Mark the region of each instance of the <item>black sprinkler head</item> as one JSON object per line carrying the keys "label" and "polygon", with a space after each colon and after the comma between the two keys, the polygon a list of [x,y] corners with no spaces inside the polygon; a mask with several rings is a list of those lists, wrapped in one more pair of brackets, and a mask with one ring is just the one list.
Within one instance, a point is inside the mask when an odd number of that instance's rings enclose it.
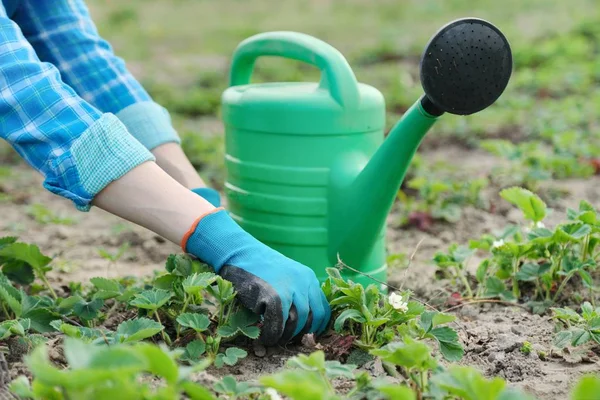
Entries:
{"label": "black sprinkler head", "polygon": [[452,22],[444,26],[433,36],[422,55],[420,63],[420,75],[421,83],[426,95],[422,99],[423,108],[433,115],[440,115],[446,112],[459,115],[469,115],[485,109],[496,101],[505,89],[511,76],[513,60],[509,43],[500,30],[487,21],[476,18],[464,18]]}

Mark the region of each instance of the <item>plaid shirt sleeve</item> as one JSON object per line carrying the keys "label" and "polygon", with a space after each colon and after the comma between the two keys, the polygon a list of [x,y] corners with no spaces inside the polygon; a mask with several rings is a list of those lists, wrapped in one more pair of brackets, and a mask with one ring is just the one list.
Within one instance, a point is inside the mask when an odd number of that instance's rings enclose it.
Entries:
{"label": "plaid shirt sleeve", "polygon": [[22,0],[13,17],[42,61],[47,61],[57,66],[64,81],[68,84],[84,99],[102,111],[115,114],[124,124],[132,135],[138,139],[147,149],[151,150],[161,144],[169,142],[180,143],[180,138],[172,126],[170,116],[166,109],[154,102],[142,86],[127,69],[123,60],[115,55],[109,43],[100,36],[83,0]]}
{"label": "plaid shirt sleeve", "polygon": [[141,163],[155,159],[151,153],[132,136],[122,122],[113,113],[103,113],[80,97],[75,91],[61,80],[60,73],[52,64],[41,62],[17,25],[7,16],[4,6],[0,2],[0,138],[7,140],[29,164],[45,176],[44,185],[50,191],[73,201],[77,208],[84,211],[88,210],[95,195],[111,182],[117,179]]}

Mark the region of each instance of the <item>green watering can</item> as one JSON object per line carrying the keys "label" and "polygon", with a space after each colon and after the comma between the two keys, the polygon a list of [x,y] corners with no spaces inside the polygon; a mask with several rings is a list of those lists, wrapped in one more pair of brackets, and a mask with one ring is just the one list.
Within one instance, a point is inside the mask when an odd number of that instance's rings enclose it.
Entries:
{"label": "green watering can", "polygon": [[[385,221],[412,159],[426,132],[444,112],[461,115],[472,114],[493,104],[508,84],[512,69],[512,57],[510,47],[504,35],[490,23],[481,19],[467,18],[449,23],[433,36],[422,56],[420,65],[421,81],[425,93],[404,115],[384,140],[385,100],[376,88],[358,82],[351,68],[341,53],[326,43],[308,35],[294,32],[271,32],[255,35],[242,42],[234,53],[230,73],[230,86],[222,95],[222,115],[225,127],[226,179],[225,190],[231,215],[243,228],[267,245],[313,269],[322,282],[326,277],[326,268],[336,265],[340,261],[361,273],[343,268],[343,277],[365,285],[386,281]],[[319,83],[297,83],[283,82],[250,84],[255,61],[261,56],[279,56],[304,62],[320,68],[321,78]]]}

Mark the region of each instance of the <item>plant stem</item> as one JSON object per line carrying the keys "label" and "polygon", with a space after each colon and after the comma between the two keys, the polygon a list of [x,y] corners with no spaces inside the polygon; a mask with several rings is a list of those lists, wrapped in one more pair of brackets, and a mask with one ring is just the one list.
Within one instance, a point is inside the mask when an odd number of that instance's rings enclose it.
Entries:
{"label": "plant stem", "polygon": [[473,293],[469,283],[467,279],[462,270],[457,269],[457,273],[459,277],[463,283],[466,289],[468,297],[471,298],[473,297]]}
{"label": "plant stem", "polygon": [[222,326],[222,324],[224,313],[225,304],[224,303],[220,303],[219,308],[219,317],[218,321],[217,328],[221,326]]}
{"label": "plant stem", "polygon": [[521,308],[529,312],[529,310],[526,306],[516,303],[501,300],[491,299],[479,299],[460,304],[449,308],[442,311],[444,313],[446,313],[468,305],[471,305],[481,303],[494,303],[501,304],[509,306],[513,306]]}
{"label": "plant stem", "polygon": [[320,374],[323,380],[326,384],[328,388],[330,393],[333,395],[335,394],[335,391],[331,383],[327,377],[325,372],[321,372],[321,374]]}
{"label": "plant stem", "polygon": [[517,300],[520,298],[520,291],[518,285],[518,281],[516,275],[518,271],[519,259],[517,257],[513,263],[513,267],[512,284],[513,294]]}
{"label": "plant stem", "polygon": [[582,259],[581,261],[584,263],[587,257],[589,245],[590,236],[589,234],[585,237],[584,241],[584,245]]}
{"label": "plant stem", "polygon": [[181,314],[185,313],[186,310],[189,302],[190,297],[186,292],[184,295],[184,303],[181,312]]}
{"label": "plant stem", "polygon": [[553,300],[553,302],[556,302],[558,298],[559,295],[564,288],[566,284],[571,278],[574,275],[572,274],[568,274],[566,278],[562,281],[555,294]]}
{"label": "plant stem", "polygon": [[[165,333],[165,329],[162,329],[161,331],[161,335],[163,339],[165,342],[166,343],[170,345],[171,344],[171,340],[169,339],[168,338]],[[160,324],[164,326],[162,323],[157,310],[154,310],[154,315],[155,315],[157,320]]]}
{"label": "plant stem", "polygon": [[3,301],[2,305],[2,309],[6,316],[9,321],[11,318],[11,317],[7,309],[5,304],[4,303]]}
{"label": "plant stem", "polygon": [[42,281],[54,299],[55,300],[58,298],[55,292],[50,285],[44,274],[39,274],[40,280],[42,280]]}

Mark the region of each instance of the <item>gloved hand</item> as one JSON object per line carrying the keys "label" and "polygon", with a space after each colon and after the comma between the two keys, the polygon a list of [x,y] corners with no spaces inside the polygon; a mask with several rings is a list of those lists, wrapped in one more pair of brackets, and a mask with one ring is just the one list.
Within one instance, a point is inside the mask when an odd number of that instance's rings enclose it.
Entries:
{"label": "gloved hand", "polygon": [[332,314],[329,305],[315,274],[310,268],[290,259],[260,242],[244,230],[221,207],[199,218],[182,239],[181,247],[186,252],[192,254],[212,266],[218,274],[233,284],[238,298],[245,307],[262,316],[264,320],[261,336],[261,341],[268,346],[286,342],[300,333],[323,333]]}
{"label": "gloved hand", "polygon": [[201,196],[215,207],[220,207],[221,203],[220,195],[219,192],[211,188],[207,187],[204,187],[200,188],[192,189],[192,193],[193,192]]}

